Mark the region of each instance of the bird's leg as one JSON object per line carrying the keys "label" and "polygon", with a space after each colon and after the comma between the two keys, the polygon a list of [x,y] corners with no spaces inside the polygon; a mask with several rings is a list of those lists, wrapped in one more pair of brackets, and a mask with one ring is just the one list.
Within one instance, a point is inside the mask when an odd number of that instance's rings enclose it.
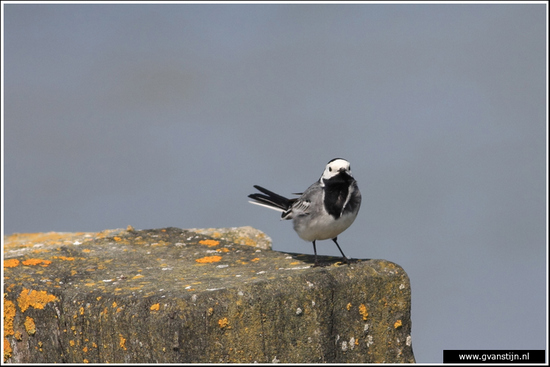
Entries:
{"label": "bird's leg", "polygon": [[317,256],[316,246],[315,239],[312,243],[313,245],[315,258],[314,256],[314,263],[313,267],[316,267],[321,265],[318,263]]}
{"label": "bird's leg", "polygon": [[335,243],[342,255],[343,262],[349,265],[349,263],[348,259],[343,252],[340,247],[337,241],[337,237],[336,237],[332,239],[334,243]]}

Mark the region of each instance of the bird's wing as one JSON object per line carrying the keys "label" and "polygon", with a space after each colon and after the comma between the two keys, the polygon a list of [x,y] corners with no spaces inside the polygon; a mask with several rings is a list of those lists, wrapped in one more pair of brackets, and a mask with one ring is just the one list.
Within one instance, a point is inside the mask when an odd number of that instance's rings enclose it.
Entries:
{"label": "bird's wing", "polygon": [[294,215],[310,215],[313,205],[317,205],[322,204],[322,188],[319,182],[315,182],[317,183],[312,184],[309,188],[302,193],[300,197],[296,199],[292,206],[291,210]]}

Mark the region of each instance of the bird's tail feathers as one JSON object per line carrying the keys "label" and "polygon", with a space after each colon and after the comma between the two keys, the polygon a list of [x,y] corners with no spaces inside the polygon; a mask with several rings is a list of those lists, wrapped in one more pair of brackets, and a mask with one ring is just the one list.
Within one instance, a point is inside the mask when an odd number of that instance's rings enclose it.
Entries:
{"label": "bird's tail feathers", "polygon": [[288,210],[292,204],[294,200],[286,198],[262,187],[257,185],[254,185],[254,187],[264,194],[257,193],[249,195],[248,197],[256,201],[250,201],[250,203],[262,206],[282,212]]}

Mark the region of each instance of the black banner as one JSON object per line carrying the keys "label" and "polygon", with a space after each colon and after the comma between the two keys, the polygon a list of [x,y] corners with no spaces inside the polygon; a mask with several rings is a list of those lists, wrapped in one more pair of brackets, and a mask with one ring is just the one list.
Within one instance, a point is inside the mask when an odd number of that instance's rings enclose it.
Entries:
{"label": "black banner", "polygon": [[443,350],[443,363],[491,363],[495,364],[506,363],[545,363],[545,350]]}

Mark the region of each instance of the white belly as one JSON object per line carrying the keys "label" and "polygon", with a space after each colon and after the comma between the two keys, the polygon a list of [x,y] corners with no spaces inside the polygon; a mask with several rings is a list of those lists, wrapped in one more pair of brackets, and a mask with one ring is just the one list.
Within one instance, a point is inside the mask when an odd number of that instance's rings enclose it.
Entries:
{"label": "white belly", "polygon": [[300,216],[293,218],[294,229],[301,238],[306,241],[311,242],[315,240],[321,240],[332,239],[336,237],[350,226],[354,221],[357,215],[347,214],[336,220],[331,216],[329,215],[312,218],[308,216]]}

